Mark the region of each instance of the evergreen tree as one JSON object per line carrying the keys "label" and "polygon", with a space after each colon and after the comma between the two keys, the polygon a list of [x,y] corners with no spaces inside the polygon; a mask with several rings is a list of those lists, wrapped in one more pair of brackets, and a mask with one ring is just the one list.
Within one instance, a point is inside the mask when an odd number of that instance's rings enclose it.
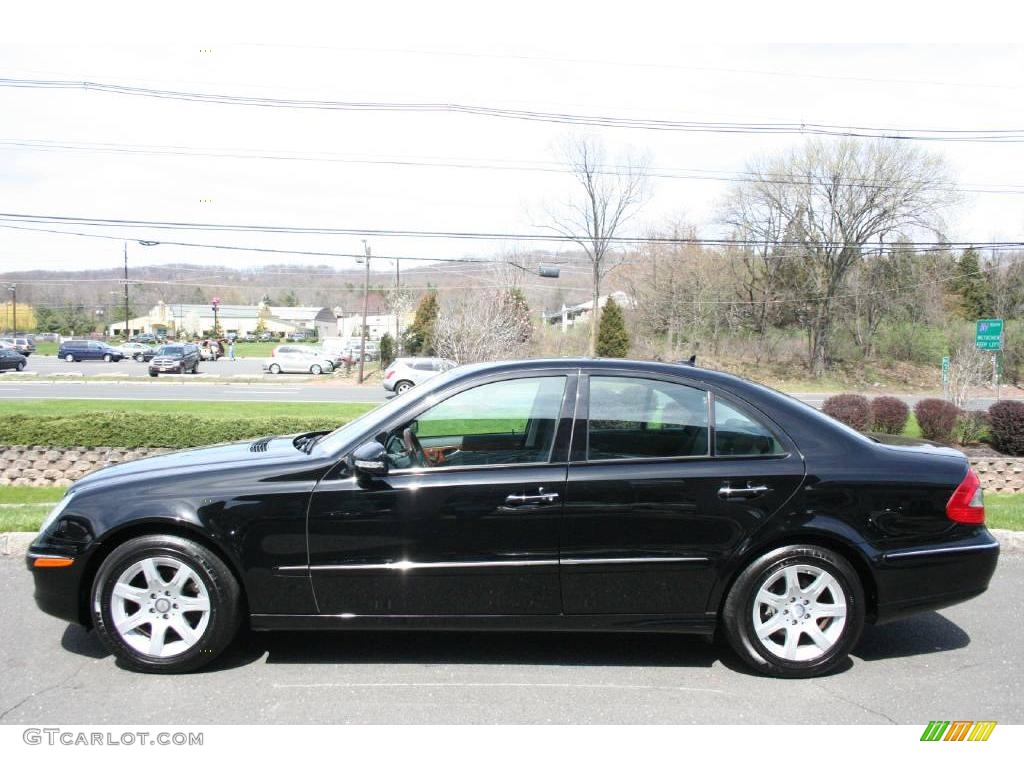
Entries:
{"label": "evergreen tree", "polygon": [[628,356],[630,346],[630,339],[627,331],[623,314],[620,308],[610,295],[602,310],[597,334],[596,353],[598,357],[620,358]]}
{"label": "evergreen tree", "polygon": [[395,345],[394,340],[390,333],[385,333],[380,340],[380,345],[379,345],[381,361],[381,366],[385,367],[391,363],[395,356]]}
{"label": "evergreen tree", "polygon": [[990,317],[993,311],[993,298],[986,276],[981,268],[977,251],[971,247],[963,252],[956,266],[956,276],[953,282],[954,291],[960,296],[961,311],[964,317],[971,320]]}
{"label": "evergreen tree", "polygon": [[414,320],[404,334],[404,348],[411,356],[431,356],[435,355],[434,346],[434,334],[439,308],[436,292],[432,291],[425,294],[420,301],[415,314]]}

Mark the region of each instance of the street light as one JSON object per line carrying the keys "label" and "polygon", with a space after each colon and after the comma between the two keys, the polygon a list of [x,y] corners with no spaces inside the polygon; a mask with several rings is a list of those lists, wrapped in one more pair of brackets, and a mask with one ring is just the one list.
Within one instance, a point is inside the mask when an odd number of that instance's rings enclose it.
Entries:
{"label": "street light", "polygon": [[213,335],[215,339],[219,337],[218,328],[218,311],[221,301],[219,297],[214,297],[211,302],[214,316]]}
{"label": "street light", "polygon": [[368,297],[370,270],[371,248],[366,239],[362,240],[364,249],[365,261],[366,265],[363,298],[362,326],[360,330],[361,341],[358,383],[362,384],[364,380],[365,352],[367,325]]}
{"label": "street light", "polygon": [[16,284],[12,283],[7,286],[8,291],[12,294],[12,335],[17,335],[17,309],[16,288]]}

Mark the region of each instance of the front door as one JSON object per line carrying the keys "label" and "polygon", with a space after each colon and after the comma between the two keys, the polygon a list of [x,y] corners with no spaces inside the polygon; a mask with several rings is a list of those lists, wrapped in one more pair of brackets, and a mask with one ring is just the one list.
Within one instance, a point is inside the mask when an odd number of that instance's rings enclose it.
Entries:
{"label": "front door", "polygon": [[472,615],[557,614],[561,610],[558,564],[559,520],[566,479],[568,442],[574,403],[574,375],[547,372],[475,385],[454,394],[392,424],[379,436],[389,452],[390,473],[385,477],[367,481],[346,473],[320,483],[312,498],[309,519],[310,574],[321,614],[389,615]]}
{"label": "front door", "polygon": [[694,383],[596,372],[581,381],[580,419],[576,422],[564,509],[561,562],[565,614],[664,614],[701,616],[716,576],[716,566],[797,488],[804,474],[803,460],[786,437],[748,407],[722,398]]}

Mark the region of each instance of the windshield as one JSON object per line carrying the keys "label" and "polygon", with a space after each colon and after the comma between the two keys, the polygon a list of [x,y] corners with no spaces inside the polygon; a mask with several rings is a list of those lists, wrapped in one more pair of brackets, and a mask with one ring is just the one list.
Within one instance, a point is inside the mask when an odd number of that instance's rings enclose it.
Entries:
{"label": "windshield", "polygon": [[157,351],[157,355],[162,356],[179,357],[183,355],[183,348],[179,346],[162,346]]}
{"label": "windshield", "polygon": [[[413,398],[406,396],[395,396],[387,402],[324,436],[319,442],[317,447],[329,453],[340,451],[361,433],[376,423],[385,421],[408,405]],[[417,397],[428,397],[433,392],[447,385],[455,375],[450,373],[445,373],[432,378],[413,389]]]}

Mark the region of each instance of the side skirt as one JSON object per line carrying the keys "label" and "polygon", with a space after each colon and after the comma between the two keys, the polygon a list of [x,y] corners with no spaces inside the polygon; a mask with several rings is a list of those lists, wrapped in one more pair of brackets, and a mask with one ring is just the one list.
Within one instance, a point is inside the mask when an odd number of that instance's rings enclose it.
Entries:
{"label": "side skirt", "polygon": [[691,634],[709,636],[715,634],[716,616],[677,616],[632,614],[600,615],[515,615],[511,616],[473,615],[309,615],[253,614],[251,618],[251,628],[258,631],[279,630],[436,630],[459,631],[532,631],[657,632]]}

